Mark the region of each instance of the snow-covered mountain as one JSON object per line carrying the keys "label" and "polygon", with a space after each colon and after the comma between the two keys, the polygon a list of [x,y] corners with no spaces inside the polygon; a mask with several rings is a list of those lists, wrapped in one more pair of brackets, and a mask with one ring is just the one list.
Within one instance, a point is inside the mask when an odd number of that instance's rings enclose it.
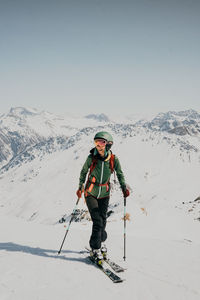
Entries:
{"label": "snow-covered mountain", "polygon": [[[120,123],[116,121],[109,122],[109,118],[105,114],[97,115],[89,115],[85,117],[61,116],[54,115],[45,111],[40,112],[35,109],[30,109],[18,107],[16,108],[11,108],[9,114],[0,116],[0,166],[8,164],[13,164],[13,161],[23,161],[22,156],[25,160],[30,156],[33,158],[32,152],[38,149],[39,153],[50,152],[68,147],[79,139],[82,134],[86,134],[100,130],[106,127],[108,129],[122,137],[131,136],[142,133],[154,139],[157,132],[157,137],[158,141],[165,139],[170,143],[181,146],[179,148],[191,151],[197,151],[196,142],[198,146],[200,133],[200,114],[192,110],[180,112],[174,112],[162,113],[158,115],[150,121],[143,119],[127,123]],[[180,136],[185,136],[185,138],[180,138]],[[169,136],[167,133],[171,133]]]}
{"label": "snow-covered mountain", "polygon": [[8,114],[4,114],[0,116],[0,166],[4,165],[11,160],[15,159],[16,155],[21,155],[30,148],[39,147],[46,144],[47,152],[49,147],[51,148],[53,143],[58,143],[58,149],[62,141],[73,136],[88,126],[93,127],[107,120],[104,114],[95,117],[95,115],[83,117],[70,115],[64,116],[60,116],[44,111],[39,111],[32,108],[17,107],[15,108],[11,108]]}
{"label": "snow-covered mountain", "polygon": [[199,113],[194,110],[185,110],[187,111],[182,111],[178,112],[172,111],[165,113],[161,113],[159,114],[150,122],[145,123],[144,126],[154,130],[162,131],[172,133],[179,135],[200,135],[200,113]]}
{"label": "snow-covered mountain", "polygon": [[[183,176],[182,171],[180,175],[179,173],[183,166],[185,170],[184,176],[188,177],[188,169],[193,170],[194,174],[199,167],[200,159],[200,138],[198,128],[200,121],[200,115],[196,112],[192,110],[181,112],[170,112],[163,114],[159,114],[150,121],[143,120],[127,124],[121,123],[98,120],[98,116],[95,122],[83,117],[65,117],[61,117],[45,112],[40,112],[35,109],[19,108],[12,108],[8,114],[1,117],[1,153],[2,166],[0,170],[1,178],[1,182],[6,182],[5,186],[8,187],[10,182],[13,190],[15,183],[17,188],[21,183],[27,182],[25,189],[31,187],[31,182],[35,182],[40,177],[42,173],[50,174],[49,165],[52,165],[53,174],[52,175],[53,180],[55,179],[55,170],[59,170],[60,181],[62,182],[62,177],[65,173],[71,182],[71,173],[75,179],[74,184],[74,190],[77,186],[80,168],[88,154],[90,148],[93,147],[93,137],[97,131],[105,130],[110,131],[114,138],[114,142],[113,151],[119,153],[126,169],[129,174],[128,178],[134,188],[136,180],[140,184],[145,178],[145,186],[148,181],[151,182],[155,177],[162,181],[158,185],[165,187],[166,182],[165,178],[168,178],[168,184],[179,175]],[[195,189],[193,194],[188,197],[183,196],[186,202],[195,200],[199,195],[199,191]],[[174,129],[187,125],[187,132],[183,133]],[[200,217],[195,209],[194,218]],[[58,193],[65,191],[64,186]],[[26,199],[23,198],[21,202],[26,203]],[[40,183],[46,179],[39,179]],[[50,185],[54,187],[54,180]],[[192,180],[196,183],[196,177]],[[6,191],[5,200],[8,195]],[[16,201],[12,203],[16,206]],[[163,175],[163,181],[160,179]],[[47,186],[50,180],[47,180]],[[30,212],[31,215],[36,212]],[[175,169],[176,165],[180,166]]]}
{"label": "snow-covered mountain", "polygon": [[[199,178],[200,156],[199,113],[194,111],[161,113],[149,120],[129,118],[129,122],[120,122],[108,116],[111,121],[75,116],[57,116],[53,114],[25,108],[12,108],[8,114],[0,116],[0,152],[1,158],[0,181],[0,224],[3,229],[0,234],[0,254],[2,258],[0,285],[0,293],[3,299],[15,300],[28,298],[32,300],[41,299],[54,299],[58,296],[76,299],[72,290],[79,284],[80,290],[78,297],[92,299],[100,283],[107,288],[97,299],[107,298],[112,294],[115,299],[121,299],[124,294],[127,299],[156,299],[163,300],[174,299],[179,300],[186,299],[197,300],[200,294],[198,278],[200,274],[199,264],[200,242],[199,238],[200,198]],[[88,242],[92,223],[85,217],[81,222],[73,223],[61,256],[57,257],[57,251],[66,229],[60,221],[63,217],[68,221],[75,204],[78,181],[81,168],[93,144],[94,133],[101,130],[108,130],[114,137],[113,152],[119,157],[126,180],[133,192],[127,200],[127,211],[130,215],[130,220],[127,225],[127,272],[123,276],[128,280],[116,289],[96,270],[86,263],[80,252]],[[113,188],[109,209],[108,228],[109,237],[107,242],[112,256],[117,257],[119,263],[123,250],[123,227],[122,223],[123,201],[122,194],[117,183]],[[87,210],[83,200],[79,204],[79,209]],[[61,274],[63,279],[57,280]],[[133,292],[133,277],[135,284]],[[182,131],[181,127],[188,128]],[[87,294],[90,288],[91,295]],[[35,284],[33,278],[37,278]]]}
{"label": "snow-covered mountain", "polygon": [[107,115],[106,117],[106,115],[102,113],[102,114],[97,115],[93,114],[86,115],[85,117],[88,119],[93,119],[97,121],[104,122],[109,122],[110,121],[108,117]]}

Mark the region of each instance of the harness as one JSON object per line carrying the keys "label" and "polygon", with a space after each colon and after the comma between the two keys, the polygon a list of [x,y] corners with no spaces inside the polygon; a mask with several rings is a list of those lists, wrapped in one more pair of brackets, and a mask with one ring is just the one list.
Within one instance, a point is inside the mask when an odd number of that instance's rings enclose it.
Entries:
{"label": "harness", "polygon": [[[109,180],[104,184],[102,184],[96,183],[96,179],[94,176],[90,181],[90,176],[93,171],[95,168],[97,164],[98,159],[93,156],[92,158],[92,162],[90,166],[90,170],[88,176],[87,182],[86,184],[85,197],[87,197],[89,191],[90,193],[95,185],[100,187],[101,186],[106,186],[106,190],[108,193],[109,189]],[[110,170],[111,170],[111,174],[114,173],[114,167],[115,155],[111,153],[107,159],[105,161],[109,160]]]}

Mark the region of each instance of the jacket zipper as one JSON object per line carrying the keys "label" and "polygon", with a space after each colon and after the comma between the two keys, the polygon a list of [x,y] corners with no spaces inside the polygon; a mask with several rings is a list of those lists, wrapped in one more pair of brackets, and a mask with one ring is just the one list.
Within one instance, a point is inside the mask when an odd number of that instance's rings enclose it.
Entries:
{"label": "jacket zipper", "polygon": [[[104,161],[102,162],[101,175],[100,184],[102,184],[103,175],[104,165]],[[98,199],[101,193],[101,187],[102,189],[101,185],[99,188],[99,192],[97,197]]]}

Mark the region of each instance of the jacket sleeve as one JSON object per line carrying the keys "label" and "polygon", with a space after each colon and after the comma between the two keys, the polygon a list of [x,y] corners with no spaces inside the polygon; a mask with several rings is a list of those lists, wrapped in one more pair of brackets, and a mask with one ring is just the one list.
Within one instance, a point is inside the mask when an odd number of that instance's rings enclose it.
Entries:
{"label": "jacket sleeve", "polygon": [[114,168],[116,172],[117,177],[120,184],[122,190],[123,190],[127,187],[126,186],[124,175],[122,171],[120,163],[118,158],[115,156]]}
{"label": "jacket sleeve", "polygon": [[81,170],[79,180],[79,189],[82,189],[82,187],[85,182],[86,176],[88,172],[89,167],[90,168],[92,161],[92,159],[90,155],[89,155],[86,160]]}

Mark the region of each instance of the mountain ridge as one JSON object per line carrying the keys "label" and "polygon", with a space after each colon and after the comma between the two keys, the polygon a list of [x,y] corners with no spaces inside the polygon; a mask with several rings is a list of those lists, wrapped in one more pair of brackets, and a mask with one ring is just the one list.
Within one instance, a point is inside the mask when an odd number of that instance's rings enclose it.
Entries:
{"label": "mountain ridge", "polygon": [[[93,114],[79,119],[67,118],[43,111],[39,111],[35,109],[20,107],[10,109],[9,113],[0,117],[0,166],[3,167],[16,160],[16,157],[30,151],[30,149],[39,149],[40,145],[46,145],[47,151],[56,151],[63,148],[66,140],[76,138],[83,133],[87,135],[87,131],[107,130],[119,135],[123,138],[146,132],[147,136],[151,132],[155,132],[164,134],[159,138],[170,140],[176,137],[176,144],[182,144],[182,148],[198,152],[198,148],[200,133],[200,114],[193,110],[182,111],[178,112],[170,111],[166,113],[160,113],[149,121],[142,119],[132,123],[129,119],[129,123],[119,123],[111,121],[108,122],[109,118],[105,114],[97,115]],[[187,137],[196,137],[196,143],[191,139],[187,141]],[[53,144],[57,144],[57,149]],[[182,140],[178,139],[182,136]]]}

